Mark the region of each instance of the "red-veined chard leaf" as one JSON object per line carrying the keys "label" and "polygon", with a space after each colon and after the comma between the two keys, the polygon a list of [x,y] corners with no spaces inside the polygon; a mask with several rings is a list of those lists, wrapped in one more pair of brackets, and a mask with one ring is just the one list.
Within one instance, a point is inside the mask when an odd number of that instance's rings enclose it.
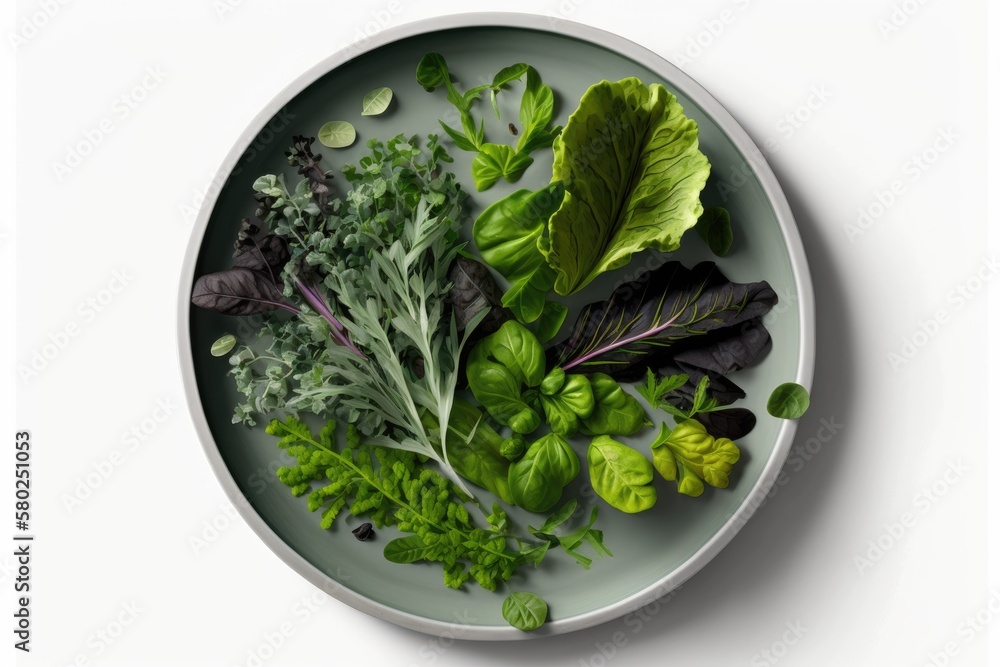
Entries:
{"label": "red-veined chard leaf", "polygon": [[777,303],[777,295],[766,282],[740,284],[729,281],[713,262],[703,262],[690,269],[673,260],[635,281],[618,286],[608,300],[589,304],[580,314],[568,339],[554,348],[551,354],[564,370],[576,369],[587,373],[604,372],[618,380],[637,380],[649,368],[681,367],[683,372],[701,369],[695,382],[705,373],[723,375],[753,362],[766,347],[766,336],[759,319]]}

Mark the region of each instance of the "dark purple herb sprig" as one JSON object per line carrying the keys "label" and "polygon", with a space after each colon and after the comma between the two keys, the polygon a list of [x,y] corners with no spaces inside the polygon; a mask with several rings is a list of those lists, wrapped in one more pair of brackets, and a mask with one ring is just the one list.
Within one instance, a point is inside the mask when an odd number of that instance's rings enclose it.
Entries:
{"label": "dark purple herb sprig", "polygon": [[315,202],[323,214],[329,214],[333,211],[329,207],[328,201],[331,190],[328,184],[331,175],[321,167],[322,156],[318,153],[312,153],[312,144],[316,138],[294,135],[292,147],[285,151],[285,155],[290,165],[298,167],[297,173],[306,177]]}

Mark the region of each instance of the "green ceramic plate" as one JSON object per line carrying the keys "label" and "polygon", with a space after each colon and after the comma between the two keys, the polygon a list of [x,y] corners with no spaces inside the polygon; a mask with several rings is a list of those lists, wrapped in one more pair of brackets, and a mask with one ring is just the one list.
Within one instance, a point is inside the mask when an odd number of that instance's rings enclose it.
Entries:
{"label": "green ceramic plate", "polygon": [[[192,415],[212,467],[242,516],[272,550],[305,578],[351,606],[400,625],[430,633],[454,635],[457,622],[465,639],[512,639],[573,631],[610,620],[666,594],[706,564],[739,530],[771,487],[791,444],[795,424],[770,418],[763,407],[771,389],[785,380],[811,386],[814,350],[812,291],[801,242],[782,192],[756,147],[728,113],[698,84],[660,57],[620,37],[578,24],[519,14],[471,14],[446,17],[387,30],[324,61],[283,90],[240,137],[216,180],[224,186],[201,209],[182,274],[179,317],[181,360]],[[346,150],[321,149],[335,169],[362,156],[368,138],[439,132],[437,121],[453,112],[441,93],[426,93],[414,80],[415,65],[424,52],[440,51],[464,86],[474,85],[510,63],[532,63],[556,92],[558,122],[562,124],[588,86],[600,80],[637,76],[646,83],[660,82],[677,95],[687,114],[699,123],[701,146],[713,165],[713,175],[702,197],[706,205],[725,203],[733,215],[737,239],[730,256],[719,262],[728,277],[738,282],[768,280],[781,299],[767,320],[774,346],[762,363],[734,377],[749,395],[743,403],[758,415],[758,426],[741,444],[744,455],[728,490],[709,489],[698,499],[678,495],[673,484],[658,480],[660,500],[652,511],[630,517],[603,505],[599,524],[615,557],[598,560],[588,572],[560,553],[510,583],[513,590],[534,590],[550,603],[550,623],[528,636],[508,626],[500,615],[502,595],[470,586],[460,593],[443,587],[438,565],[392,565],[380,553],[392,531],[380,531],[377,543],[355,541],[343,520],[332,532],[319,529],[319,517],[307,511],[304,498],[294,498],[272,475],[282,461],[270,435],[230,423],[236,397],[226,360],[210,356],[210,343],[227,332],[248,340],[253,324],[189,307],[190,290],[195,276],[228,267],[239,220],[254,213],[251,185],[257,175],[282,169],[292,134],[314,135],[327,120],[347,119],[357,127],[358,141]],[[541,152],[517,185],[502,183],[484,193],[476,193],[469,178],[471,156],[456,149],[454,168],[472,194],[470,220],[488,203],[519,187],[537,188],[550,180],[551,153]],[[391,86],[396,98],[383,116],[361,117],[361,100],[366,93],[379,86]],[[626,268],[587,287],[577,304],[603,297],[613,285],[650,258],[640,255]],[[693,235],[676,257],[688,264],[713,257]],[[517,87],[500,98],[504,118],[516,120]],[[487,135],[502,141],[507,125],[487,113]],[[631,443],[645,451],[653,436],[651,428]],[[596,502],[586,488],[576,490],[585,504]]]}

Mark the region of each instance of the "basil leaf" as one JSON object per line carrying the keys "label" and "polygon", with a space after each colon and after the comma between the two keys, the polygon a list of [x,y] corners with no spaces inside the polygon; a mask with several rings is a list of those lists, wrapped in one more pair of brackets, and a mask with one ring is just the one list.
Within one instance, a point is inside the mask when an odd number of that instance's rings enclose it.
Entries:
{"label": "basil leaf", "polygon": [[568,308],[560,303],[553,301],[546,301],[538,318],[535,322],[533,330],[540,343],[546,343],[557,336],[568,314]]}
{"label": "basil leaf", "polygon": [[450,76],[445,59],[438,53],[431,52],[424,55],[418,63],[416,71],[416,81],[429,92],[442,85],[447,85],[450,81]]}
{"label": "basil leaf", "polygon": [[695,230],[714,254],[721,257],[727,255],[732,247],[733,237],[730,215],[727,209],[720,207],[714,207],[705,210],[696,223]]}
{"label": "basil leaf", "polygon": [[646,423],[646,416],[644,410],[635,397],[628,393],[611,377],[602,373],[594,373],[590,379],[595,405],[593,412],[582,420],[581,431],[588,435],[633,435],[643,428]]}
{"label": "basil leaf", "polygon": [[513,592],[505,599],[502,605],[502,615],[509,624],[522,631],[534,631],[543,625],[548,615],[548,606],[538,595],[528,592]]}
{"label": "basil leaf", "polygon": [[552,287],[555,275],[538,249],[538,243],[544,231],[548,218],[561,204],[564,194],[563,183],[556,181],[536,191],[521,189],[493,203],[482,212],[473,225],[473,239],[484,261],[505,277],[511,286],[503,297],[503,305],[510,309],[520,322],[529,323],[539,319],[545,307],[545,296]]}
{"label": "basil leaf", "polygon": [[636,513],[650,509],[655,504],[657,496],[656,491],[652,484],[654,475],[653,466],[645,456],[633,449],[606,436],[597,436],[590,444],[587,454],[591,483],[595,492],[613,507],[627,513]]}
{"label": "basil leaf", "polygon": [[810,401],[809,393],[805,388],[796,383],[789,382],[777,386],[768,399],[766,409],[772,416],[783,419],[798,419],[807,411]]}
{"label": "basil leaf", "polygon": [[533,512],[543,512],[552,508],[558,501],[562,495],[564,487],[576,477],[580,468],[579,457],[566,440],[557,434],[551,433],[535,441],[520,460],[509,467],[509,486],[516,505]]}
{"label": "basil leaf", "polygon": [[508,481],[509,461],[500,453],[504,439],[485,421],[483,413],[474,406],[464,401],[455,400],[448,424],[448,461],[459,475],[494,494],[505,503],[513,504]]}

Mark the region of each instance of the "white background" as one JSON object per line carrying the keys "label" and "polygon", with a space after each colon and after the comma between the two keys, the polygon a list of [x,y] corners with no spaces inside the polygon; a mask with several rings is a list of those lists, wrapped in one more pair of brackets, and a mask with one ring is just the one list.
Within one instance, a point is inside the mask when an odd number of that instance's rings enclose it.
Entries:
{"label": "white background", "polygon": [[[818,434],[823,417],[843,425],[832,440],[786,466],[783,485],[721,555],[639,623],[620,621],[550,640],[498,645],[436,640],[377,621],[323,596],[308,615],[295,606],[315,590],[283,564],[237,519],[209,469],[182,400],[174,320],[179,269],[192,229],[183,207],[196,206],[214,171],[250,119],[286,84],[312,65],[366,33],[434,15],[477,10],[470,2],[214,0],[49,2],[17,2],[1,22],[6,76],[14,69],[13,33],[24,38],[16,47],[16,102],[5,94],[5,137],[5,170],[0,238],[5,294],[17,296],[3,327],[9,364],[4,389],[17,395],[14,417],[4,410],[4,442],[18,429],[30,429],[34,446],[32,653],[17,659],[23,665],[247,665],[269,636],[291,629],[267,665],[648,665],[984,665],[1000,663],[996,617],[977,632],[967,619],[992,605],[1000,613],[997,531],[995,388],[996,286],[988,260],[998,250],[995,211],[987,211],[987,140],[988,80],[997,80],[997,52],[987,53],[987,3],[955,0],[732,0],[657,2],[574,0],[508,0],[499,8],[557,16],[619,33],[679,64],[722,102],[765,150],[797,217],[816,285],[818,353],[812,410],[799,426],[799,445]],[[112,125],[78,166],[60,175],[55,167],[107,117]],[[73,325],[76,332],[35,376],[21,377],[17,369]],[[897,181],[901,194],[858,235],[847,229]],[[174,406],[144,441],[129,450],[124,434],[154,416],[158,404]],[[13,608],[11,549],[3,548],[0,568],[5,610]],[[80,504],[66,506],[90,472],[111,472]],[[151,70],[163,72],[131,109],[120,104]],[[109,643],[99,638],[118,621],[129,625]],[[912,159],[926,151],[933,164],[914,172]],[[0,462],[12,467],[14,447],[7,445]],[[0,635],[12,644],[8,611]]]}

